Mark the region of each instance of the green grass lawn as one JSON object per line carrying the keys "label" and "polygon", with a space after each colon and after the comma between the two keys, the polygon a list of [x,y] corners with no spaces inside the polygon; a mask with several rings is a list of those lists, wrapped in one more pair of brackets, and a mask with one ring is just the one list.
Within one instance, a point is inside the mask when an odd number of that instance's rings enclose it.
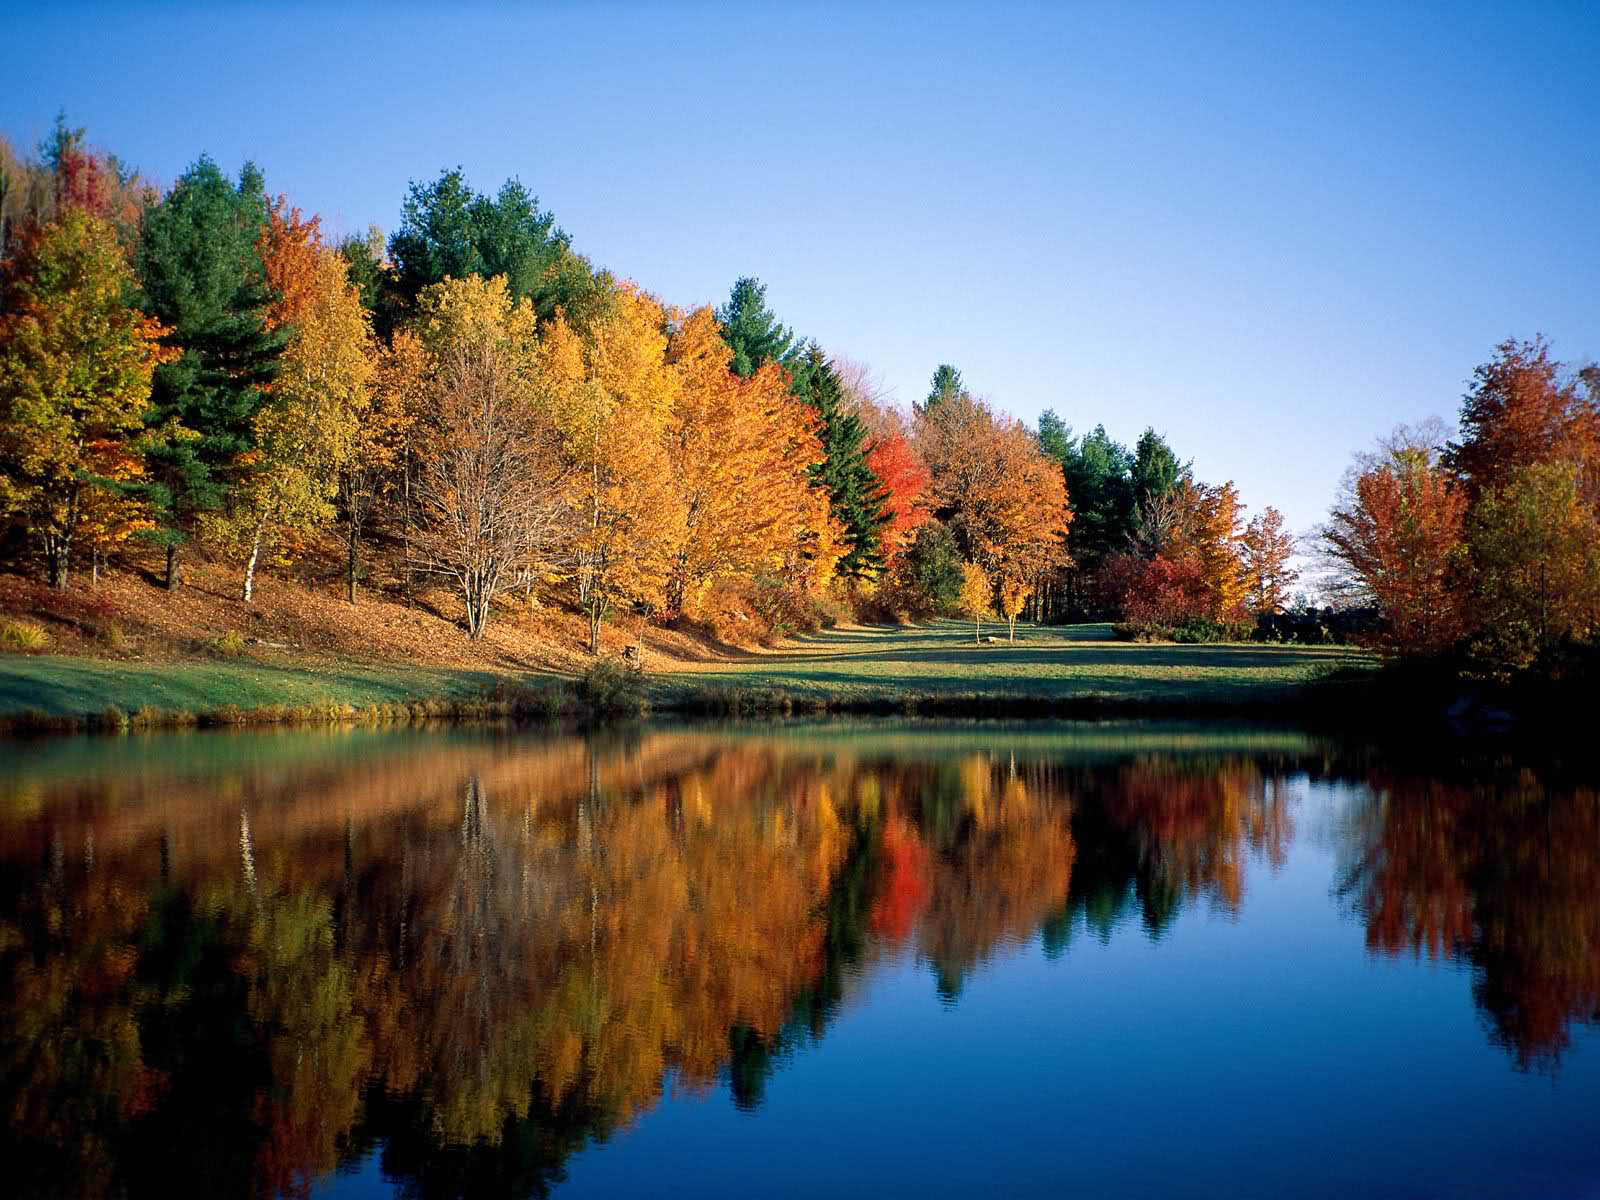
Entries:
{"label": "green grass lawn", "polygon": [[[974,644],[972,624],[944,620],[916,630],[838,629],[798,638],[781,649],[734,662],[692,665],[665,677],[674,685],[742,686],[845,699],[878,696],[945,696],[966,695],[1101,699],[1117,702],[1227,705],[1269,703],[1337,669],[1375,665],[1374,657],[1351,648],[1272,645],[1249,643],[1209,645],[1141,644],[1114,641],[1108,624],[1055,627],[1018,627],[1015,645]],[[1004,626],[985,627],[985,635],[1004,632]]]}
{"label": "green grass lawn", "polygon": [[57,716],[99,713],[112,705],[130,713],[145,706],[201,713],[232,705],[247,708],[329,702],[359,706],[417,699],[461,696],[477,693],[500,677],[486,672],[420,668],[306,665],[247,660],[146,663],[49,656],[0,655],[0,714],[34,710]]}
{"label": "green grass lawn", "polygon": [[[907,630],[848,628],[796,638],[783,647],[725,662],[683,664],[651,674],[649,684],[659,704],[668,705],[700,686],[764,689],[837,703],[974,696],[1084,701],[1161,706],[1260,707],[1285,698],[1334,669],[1373,665],[1373,657],[1347,648],[1258,645],[1148,645],[1113,641],[1109,626],[1019,627],[1015,645],[974,645],[971,624],[949,621]],[[0,655],[0,715],[34,711],[55,715],[94,714],[113,706],[131,713],[143,707],[193,712],[330,702],[356,706],[476,695],[507,677],[489,672],[386,665],[297,663],[258,659],[150,663],[54,656]]]}

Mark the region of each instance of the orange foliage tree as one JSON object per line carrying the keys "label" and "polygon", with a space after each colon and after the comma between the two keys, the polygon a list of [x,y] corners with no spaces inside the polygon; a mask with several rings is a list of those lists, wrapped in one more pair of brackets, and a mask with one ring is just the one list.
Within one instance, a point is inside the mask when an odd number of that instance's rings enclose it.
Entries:
{"label": "orange foliage tree", "polygon": [[1328,553],[1342,568],[1357,591],[1379,606],[1386,620],[1385,646],[1400,653],[1429,653],[1454,644],[1466,630],[1465,612],[1456,577],[1464,562],[1463,525],[1467,504],[1465,492],[1444,469],[1430,465],[1423,456],[1414,453],[1396,455],[1391,462],[1369,470],[1356,480],[1351,501],[1335,509],[1322,536]]}
{"label": "orange foliage tree", "polygon": [[679,380],[666,433],[672,480],[684,513],[680,539],[672,549],[663,610],[670,615],[693,609],[705,587],[718,577],[775,571],[804,548],[814,513],[808,469],[823,456],[809,408],[789,401],[787,382],[779,365],[770,362],[743,379],[730,370],[731,353],[709,307],[692,311],[672,333],[666,357]]}
{"label": "orange foliage tree", "polygon": [[1240,548],[1247,606],[1256,614],[1269,614],[1281,610],[1287,596],[1287,590],[1298,578],[1298,573],[1289,565],[1294,551],[1294,537],[1284,529],[1282,513],[1269,506],[1249,523],[1240,542]]}

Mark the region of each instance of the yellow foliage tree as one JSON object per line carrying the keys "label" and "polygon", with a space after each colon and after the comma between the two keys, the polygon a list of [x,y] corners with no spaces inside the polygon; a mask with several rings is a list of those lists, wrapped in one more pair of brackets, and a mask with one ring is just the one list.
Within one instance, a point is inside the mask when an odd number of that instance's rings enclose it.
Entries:
{"label": "yellow foliage tree", "polygon": [[140,471],[135,441],[149,398],[152,373],[171,353],[158,345],[164,330],[127,303],[134,277],[110,224],[80,209],[67,209],[56,222],[28,230],[0,273],[0,510],[20,514],[43,547],[51,586],[65,588],[74,540],[88,515],[97,545],[102,548],[137,528],[138,511],[118,487]]}
{"label": "yellow foliage tree", "polygon": [[[699,308],[682,320],[670,339],[667,359],[678,375],[676,401],[667,430],[673,480],[684,511],[682,538],[673,552],[664,608],[671,615],[692,607],[700,592],[717,576],[777,570],[817,545],[817,497],[806,472],[823,455],[807,408],[791,401],[780,367],[768,363],[746,380],[730,371],[731,354],[710,308]],[[831,572],[837,554],[825,567]]]}
{"label": "yellow foliage tree", "polygon": [[975,620],[975,643],[981,643],[981,622],[984,617],[992,615],[994,587],[987,573],[975,563],[968,561],[962,563],[962,585],[957,599],[961,611]]}
{"label": "yellow foliage tree", "polygon": [[298,209],[287,212],[281,199],[274,208],[262,243],[262,259],[279,299],[266,314],[268,327],[294,330],[266,399],[256,416],[250,474],[235,491],[227,512],[207,525],[212,537],[247,554],[242,597],[252,602],[256,571],[263,546],[309,530],[331,517],[342,472],[355,453],[369,404],[374,353],[370,321],[342,256],[322,244],[317,220],[302,221]]}
{"label": "yellow foliage tree", "polygon": [[542,364],[533,309],[527,299],[513,304],[503,275],[487,280],[474,276],[442,281],[423,290],[417,334],[421,352],[398,340],[395,384],[417,404],[413,442],[418,522],[412,547],[425,569],[453,579],[464,595],[468,635],[475,640],[483,635],[494,596],[509,574],[546,561],[567,534],[566,494],[556,428],[549,415],[551,386]]}
{"label": "yellow foliage tree", "polygon": [[657,302],[631,285],[623,285],[608,310],[592,319],[582,335],[559,314],[541,338],[540,356],[551,407],[568,467],[566,499],[574,530],[572,562],[578,603],[589,619],[589,652],[598,653],[603,623],[619,600],[659,609],[665,602],[675,552],[684,544],[685,503],[673,480],[666,440],[680,381],[667,362],[667,316]]}

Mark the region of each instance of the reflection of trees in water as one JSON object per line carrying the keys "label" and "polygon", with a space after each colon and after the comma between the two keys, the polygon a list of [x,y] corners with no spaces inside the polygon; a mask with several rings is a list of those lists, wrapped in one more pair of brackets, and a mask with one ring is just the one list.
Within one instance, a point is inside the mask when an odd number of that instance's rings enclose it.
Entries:
{"label": "reflection of trees in water", "polygon": [[1242,910],[1251,858],[1273,869],[1282,864],[1295,832],[1283,775],[1254,760],[1237,758],[1168,758],[1153,755],[1107,769],[1076,771],[1065,783],[1077,797],[1073,828],[1079,850],[1067,904],[1043,929],[1046,953],[1063,953],[1079,925],[1103,941],[1135,912],[1147,934],[1158,938],[1168,929],[1184,902],[1203,902],[1233,915]]}
{"label": "reflection of trees in water", "polygon": [[1600,796],[1591,790],[1553,791],[1524,775],[1504,785],[1462,785],[1376,774],[1369,797],[1355,812],[1338,888],[1364,919],[1369,947],[1377,952],[1459,958],[1474,967],[1474,997],[1492,1023],[1493,1037],[1511,1052],[1520,1066],[1554,1067],[1569,1044],[1573,1021],[1600,1022]]}
{"label": "reflection of trees in water", "polygon": [[[1079,923],[1103,938],[1133,914],[1158,935],[1184,902],[1239,912],[1252,863],[1280,863],[1293,833],[1280,763],[1150,756],[1087,767],[980,753],[857,757],[836,745],[655,733],[609,742],[499,743],[329,767],[253,770],[148,795],[124,779],[34,793],[0,864],[0,974],[7,975],[0,1080],[9,1120],[0,1151],[19,1194],[297,1193],[339,1164],[380,1147],[384,1169],[420,1195],[543,1194],[567,1157],[655,1105],[665,1087],[703,1089],[723,1078],[740,1106],[757,1106],[783,1059],[821,1035],[878,953],[913,953],[948,1000],[986,957],[1043,929],[1046,951],[1059,954]],[[1414,794],[1392,785],[1358,822],[1345,885],[1366,919],[1373,948],[1469,954],[1479,967],[1478,1000],[1524,1057],[1560,1044],[1572,1017],[1593,1016],[1596,1003],[1595,804],[1551,804],[1534,792],[1514,805],[1463,793]]]}

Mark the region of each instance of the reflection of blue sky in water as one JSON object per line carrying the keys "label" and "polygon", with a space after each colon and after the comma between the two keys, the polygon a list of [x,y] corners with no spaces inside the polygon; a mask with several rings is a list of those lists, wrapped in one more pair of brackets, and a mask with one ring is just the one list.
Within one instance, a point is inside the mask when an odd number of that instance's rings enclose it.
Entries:
{"label": "reflection of blue sky in water", "polygon": [[1051,962],[1037,938],[973,971],[954,1007],[940,1002],[928,967],[905,956],[874,966],[865,987],[826,1033],[771,1080],[757,1112],[738,1112],[727,1096],[665,1101],[630,1130],[571,1159],[562,1197],[662,1192],[686,1195],[1013,1194],[1219,1196],[1590,1194],[1600,1183],[1593,1145],[1593,1117],[1600,1099],[1600,1036],[1578,1028],[1557,1077],[1509,1069],[1504,1052],[1488,1043],[1465,967],[1370,955],[1359,926],[1329,892],[1337,863],[1324,838],[1310,836],[1358,788],[1294,785],[1301,828],[1280,871],[1254,861],[1239,917],[1187,904],[1158,942],[1143,936],[1134,911],[1106,944],[1079,929],[1066,952]]}

